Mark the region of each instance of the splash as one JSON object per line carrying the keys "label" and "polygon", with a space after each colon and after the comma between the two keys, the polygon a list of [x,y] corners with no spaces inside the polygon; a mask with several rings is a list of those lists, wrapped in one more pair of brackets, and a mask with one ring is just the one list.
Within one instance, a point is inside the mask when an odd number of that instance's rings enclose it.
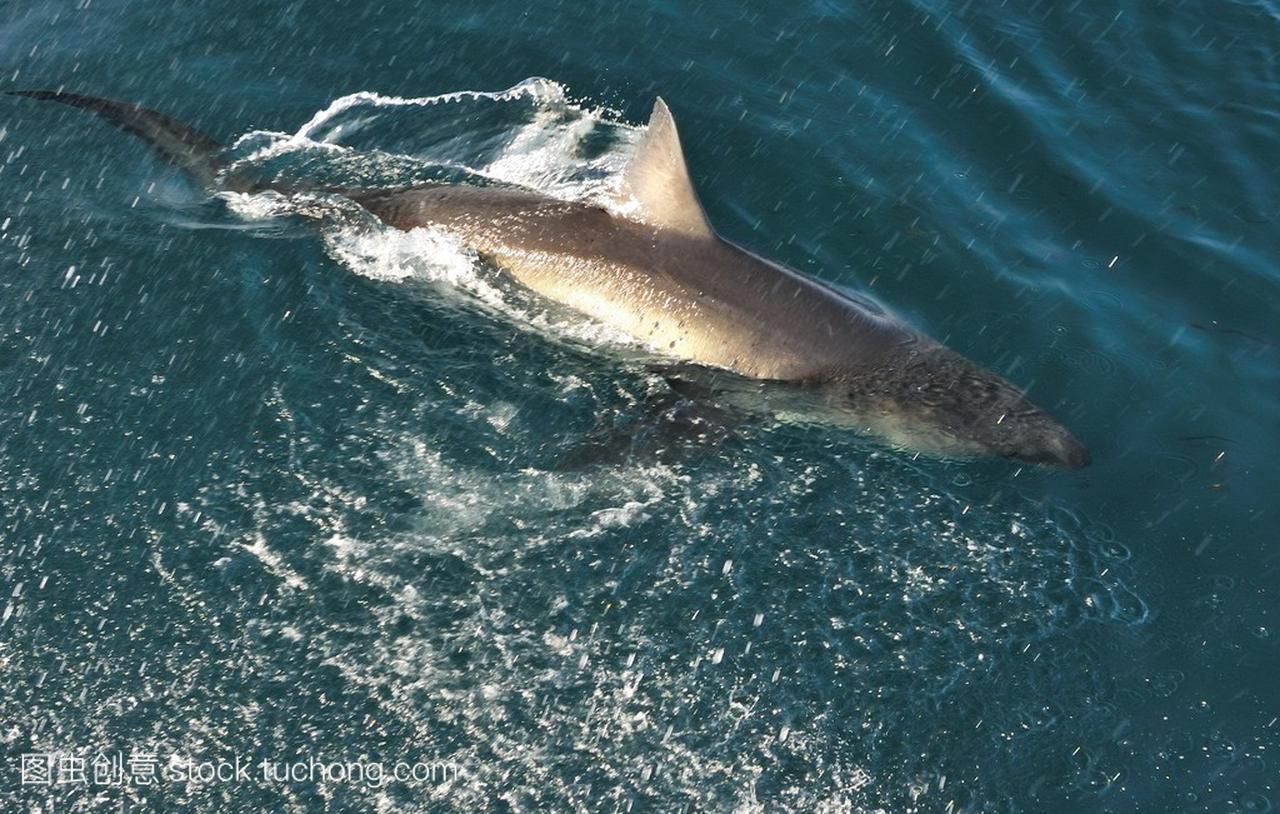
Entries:
{"label": "splash", "polygon": [[[241,136],[231,147],[231,174],[249,171],[294,180],[305,179],[338,188],[392,188],[424,182],[495,183],[526,187],[559,199],[613,206],[615,185],[643,130],[620,120],[616,111],[574,103],[560,83],[533,77],[500,92],[458,91],[432,96],[407,98],[362,91],[334,100],[293,133],[254,131]],[[460,295],[525,327],[551,336],[588,343],[635,347],[633,338],[562,308],[540,302],[496,278],[475,255],[446,232],[438,229],[393,230],[360,217],[340,196],[308,195],[290,197],[269,193],[223,195],[234,212],[249,220],[272,219],[300,213],[322,216],[324,241],[330,255],[351,272],[389,283],[429,283],[448,296]]]}
{"label": "splash", "polygon": [[[1128,551],[1101,531],[1060,510],[969,506],[959,497],[929,488],[896,456],[879,456],[857,471],[818,449],[687,470],[680,466],[620,467],[578,474],[522,469],[496,474],[463,464],[417,434],[389,432],[379,447],[382,489],[412,493],[420,503],[412,523],[395,531],[359,528],[367,496],[340,481],[313,480],[297,501],[263,496],[252,526],[218,529],[231,549],[254,553],[285,612],[255,625],[252,636],[292,640],[307,661],[333,668],[350,691],[374,701],[423,748],[466,766],[464,780],[429,792],[453,805],[481,805],[495,789],[528,789],[512,810],[624,807],[630,798],[665,808],[763,810],[756,783],[795,811],[945,810],[966,781],[920,759],[931,748],[929,719],[940,706],[966,705],[993,670],[1015,681],[1053,682],[1055,639],[1082,625],[1141,626],[1147,611],[1123,584]],[[976,724],[1032,733],[1063,725],[1051,700],[1046,707],[977,708]],[[364,597],[358,638],[326,606],[324,590]],[[315,529],[310,547],[269,549],[261,542],[296,524]],[[186,511],[216,517],[225,494],[214,488]],[[290,591],[289,573],[309,574],[315,591]],[[852,498],[836,507],[826,497],[833,488]],[[828,687],[841,687],[838,705],[823,700]],[[266,476],[250,489],[274,490]]]}

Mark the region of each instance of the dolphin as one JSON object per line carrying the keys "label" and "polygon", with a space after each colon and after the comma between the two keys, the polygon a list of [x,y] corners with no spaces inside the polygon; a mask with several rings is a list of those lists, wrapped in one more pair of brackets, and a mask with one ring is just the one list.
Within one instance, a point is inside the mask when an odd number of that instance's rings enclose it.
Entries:
{"label": "dolphin", "polygon": [[[660,97],[616,194],[629,207],[610,207],[555,199],[528,189],[434,183],[399,189],[345,190],[318,186],[310,190],[345,194],[393,229],[436,227],[447,231],[530,290],[619,329],[673,360],[737,374],[740,379],[774,382],[787,393],[782,400],[806,418],[875,435],[895,446],[942,457],[993,457],[1074,469],[1090,464],[1090,452],[1062,424],[1028,400],[1019,388],[870,304],[756,254],[718,235],[708,220],[690,178],[675,123],[666,103]],[[10,93],[84,109],[139,137],[206,188],[246,192],[274,189],[287,194],[300,191],[296,184],[238,178],[228,172],[223,146],[206,134],[155,111],[131,104],[60,91],[30,90]]]}

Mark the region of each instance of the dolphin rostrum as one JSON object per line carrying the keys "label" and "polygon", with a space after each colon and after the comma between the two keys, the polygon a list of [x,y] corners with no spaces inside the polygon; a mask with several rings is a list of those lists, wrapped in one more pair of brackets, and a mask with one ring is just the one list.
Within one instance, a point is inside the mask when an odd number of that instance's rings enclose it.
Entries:
{"label": "dolphin rostrum", "polygon": [[[946,456],[986,455],[1077,469],[1090,463],[1089,452],[1065,427],[1026,399],[1018,388],[882,311],[721,238],[708,222],[691,182],[674,121],[665,103],[658,98],[642,141],[627,169],[618,195],[633,204],[634,216],[591,204],[558,200],[526,189],[439,184],[384,190],[319,190],[345,194],[393,228],[439,227],[450,233],[531,290],[625,332],[669,357],[776,383],[802,398],[804,414],[821,421],[854,427],[909,449]],[[210,137],[167,116],[139,106],[58,91],[14,91],[18,95],[57,102],[90,111],[148,142],[159,154],[205,186],[238,191],[298,191],[297,185],[235,179],[227,174],[222,146]]]}

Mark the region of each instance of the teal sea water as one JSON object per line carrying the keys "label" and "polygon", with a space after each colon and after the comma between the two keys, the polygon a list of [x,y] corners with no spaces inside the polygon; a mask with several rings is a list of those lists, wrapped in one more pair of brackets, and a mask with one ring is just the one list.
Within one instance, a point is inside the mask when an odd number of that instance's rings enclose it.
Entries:
{"label": "teal sea water", "polygon": [[[428,179],[522,183],[569,199],[597,197],[623,165],[657,94],[671,103],[710,219],[729,238],[845,289],[866,293],[948,344],[1026,387],[1092,447],[1095,465],[1077,473],[919,459],[830,428],[764,426],[715,447],[565,469],[556,464],[599,425],[627,425],[659,383],[620,338],[527,296],[442,234],[388,232],[335,212],[337,200],[205,195],[138,142],[75,110],[0,97],[0,810],[9,811],[345,811],[1266,812],[1280,805],[1280,562],[1275,533],[1280,440],[1280,174],[1280,5],[1273,1],[638,3],[400,3],[82,0],[0,5],[0,89],[56,87],[144,103],[209,130],[249,169],[370,186]],[[345,763],[353,775],[202,777],[176,769],[236,761]],[[361,783],[355,766],[430,764],[431,778]],[[96,756],[122,761],[114,783],[93,775]]]}

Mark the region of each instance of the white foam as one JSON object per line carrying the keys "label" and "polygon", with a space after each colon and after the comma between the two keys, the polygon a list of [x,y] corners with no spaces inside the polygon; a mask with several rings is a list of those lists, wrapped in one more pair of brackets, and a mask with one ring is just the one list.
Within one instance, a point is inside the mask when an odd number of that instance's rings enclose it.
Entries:
{"label": "white foam", "polygon": [[317,113],[294,134],[299,138],[310,140],[336,117],[350,109],[363,105],[379,108],[410,107],[422,107],[466,100],[510,101],[525,96],[543,103],[565,103],[565,88],[559,83],[541,77],[530,77],[503,91],[492,92],[465,90],[424,97],[408,97],[388,96],[368,91],[362,91],[344,96],[331,102],[328,107]]}
{"label": "white foam", "polygon": [[284,195],[273,191],[251,194],[224,191],[218,195],[235,214],[247,220],[254,221],[267,220],[292,214],[297,210],[296,204]]}
{"label": "white foam", "polygon": [[[565,87],[553,81],[534,77],[501,91],[459,91],[424,97],[398,97],[363,91],[340,97],[315,114],[293,134],[254,130],[237,140],[232,149],[250,152],[235,162],[233,172],[274,160],[287,160],[292,154],[359,174],[359,166],[377,171],[416,167],[455,170],[498,182],[526,187],[563,200],[577,200],[626,209],[614,194],[618,179],[643,129],[619,121],[611,110],[586,108],[568,101]],[[331,256],[356,274],[390,283],[419,282],[441,285],[539,332],[594,345],[637,346],[637,342],[625,333],[498,284],[476,256],[444,230],[418,228],[406,232],[368,224],[342,225],[343,218],[334,218],[325,227],[324,242]],[[361,124],[411,108],[426,108],[475,101],[502,103],[532,99],[534,110],[518,109],[501,151],[476,162],[455,154],[422,157],[368,149],[360,151],[334,142],[347,131],[347,118],[367,110]],[[339,211],[339,203],[317,195],[288,197],[272,192],[249,194],[223,193],[230,209],[250,221],[268,220],[318,206]],[[583,144],[603,128],[614,147],[587,159],[581,156]]]}

